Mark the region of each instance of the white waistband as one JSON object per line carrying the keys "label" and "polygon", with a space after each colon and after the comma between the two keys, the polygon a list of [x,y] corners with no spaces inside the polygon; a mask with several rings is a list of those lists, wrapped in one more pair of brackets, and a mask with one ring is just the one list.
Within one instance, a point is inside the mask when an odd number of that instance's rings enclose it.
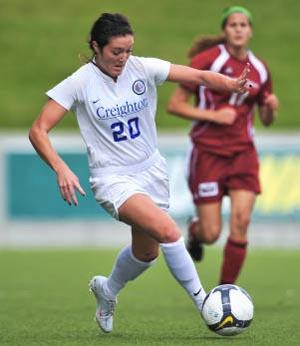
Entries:
{"label": "white waistband", "polygon": [[125,166],[111,166],[94,168],[90,168],[90,173],[91,177],[98,177],[102,175],[109,174],[123,174],[123,175],[136,173],[147,169],[151,166],[159,159],[160,155],[159,151],[157,150],[148,158],[143,161],[136,164]]}

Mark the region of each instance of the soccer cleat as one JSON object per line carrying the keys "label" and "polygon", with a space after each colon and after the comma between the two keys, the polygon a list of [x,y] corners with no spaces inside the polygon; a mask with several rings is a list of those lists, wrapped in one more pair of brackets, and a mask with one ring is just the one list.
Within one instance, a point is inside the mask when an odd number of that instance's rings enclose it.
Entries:
{"label": "soccer cleat", "polygon": [[203,245],[197,236],[197,224],[199,220],[197,217],[193,217],[195,218],[190,219],[188,223],[188,235],[187,240],[186,247],[193,260],[198,262],[202,260],[203,259],[204,251]]}
{"label": "soccer cleat", "polygon": [[108,298],[105,294],[103,287],[104,284],[107,280],[107,278],[103,276],[96,276],[92,278],[89,284],[90,290],[95,296],[97,303],[96,311],[95,316],[95,320],[103,332],[110,333],[113,328],[113,317],[117,300],[115,299]]}

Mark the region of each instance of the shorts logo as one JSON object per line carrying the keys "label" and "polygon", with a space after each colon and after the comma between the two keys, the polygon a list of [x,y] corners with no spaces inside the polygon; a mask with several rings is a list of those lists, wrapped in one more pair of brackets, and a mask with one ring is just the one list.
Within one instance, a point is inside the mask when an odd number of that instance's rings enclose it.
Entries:
{"label": "shorts logo", "polygon": [[134,81],[134,82],[132,86],[132,89],[135,94],[140,95],[144,94],[146,90],[146,88],[145,84],[143,80],[138,80]]}
{"label": "shorts logo", "polygon": [[200,183],[198,187],[198,192],[200,197],[210,197],[217,196],[219,192],[218,185],[218,183],[216,182],[207,182],[205,183]]}

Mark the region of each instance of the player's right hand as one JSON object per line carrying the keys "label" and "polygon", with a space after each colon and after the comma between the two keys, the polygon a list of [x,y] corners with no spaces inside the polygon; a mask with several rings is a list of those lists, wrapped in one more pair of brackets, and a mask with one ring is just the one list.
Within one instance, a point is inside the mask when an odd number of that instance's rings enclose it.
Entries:
{"label": "player's right hand", "polygon": [[85,192],[81,186],[78,177],[67,167],[69,166],[64,166],[62,167],[56,171],[57,177],[57,181],[60,191],[62,198],[70,205],[74,204],[73,205],[77,206],[78,205],[78,201],[76,195],[76,190],[83,196],[85,196]]}
{"label": "player's right hand", "polygon": [[228,107],[224,107],[224,108],[217,110],[216,113],[214,121],[219,124],[227,125],[231,125],[235,122],[237,115],[236,111],[232,108]]}
{"label": "player's right hand", "polygon": [[250,72],[250,65],[251,64],[247,63],[240,76],[235,80],[236,84],[236,92],[240,94],[242,94],[248,91],[248,89],[252,87],[251,83],[248,83],[248,82],[247,78]]}

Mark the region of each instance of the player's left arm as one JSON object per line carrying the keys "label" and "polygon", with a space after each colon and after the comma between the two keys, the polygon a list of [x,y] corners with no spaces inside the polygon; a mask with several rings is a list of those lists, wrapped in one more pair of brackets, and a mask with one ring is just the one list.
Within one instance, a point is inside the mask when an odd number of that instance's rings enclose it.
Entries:
{"label": "player's left arm", "polygon": [[247,82],[247,77],[250,71],[248,64],[246,67],[238,78],[231,78],[222,74],[210,71],[200,70],[185,66],[181,65],[171,64],[169,74],[166,80],[171,81],[181,83],[181,84],[190,83],[198,85],[203,85],[209,88],[214,89],[219,91],[243,93],[246,92],[248,87]]}
{"label": "player's left arm", "polygon": [[269,126],[273,123],[277,116],[277,112],[279,107],[279,102],[277,96],[273,92],[273,86],[271,74],[266,64],[264,64],[267,72],[267,78],[265,82],[261,86],[259,92],[257,96],[257,102],[259,110],[259,116],[261,121],[264,126]]}
{"label": "player's left arm", "polygon": [[259,106],[259,114],[261,121],[262,122],[264,126],[268,126],[272,124],[276,118],[277,117],[277,113],[279,106],[279,101],[276,95],[272,93],[266,92],[265,91],[262,105]]}

